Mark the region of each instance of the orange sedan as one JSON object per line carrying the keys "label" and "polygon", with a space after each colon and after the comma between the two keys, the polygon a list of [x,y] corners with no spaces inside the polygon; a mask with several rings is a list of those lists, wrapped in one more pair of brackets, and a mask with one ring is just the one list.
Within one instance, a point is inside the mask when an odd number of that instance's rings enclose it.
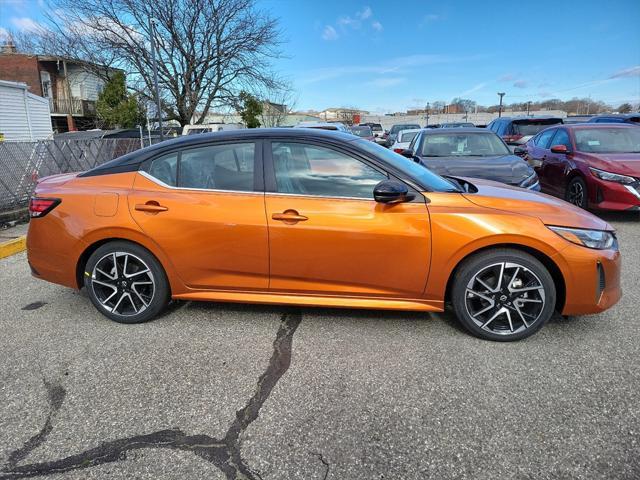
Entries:
{"label": "orange sedan", "polygon": [[597,217],[550,196],[487,181],[442,177],[379,145],[347,134],[306,129],[255,129],[189,136],[142,149],[83,173],[58,175],[40,180],[30,204],[31,221],[27,241],[29,262],[34,276],[77,289],[85,287],[96,308],[112,320],[129,324],[147,321],[158,315],[171,299],[434,311],[439,313],[449,301],[461,323],[474,335],[491,340],[517,340],[537,332],[556,310],[567,316],[601,312],[620,300],[620,257],[613,228]]}

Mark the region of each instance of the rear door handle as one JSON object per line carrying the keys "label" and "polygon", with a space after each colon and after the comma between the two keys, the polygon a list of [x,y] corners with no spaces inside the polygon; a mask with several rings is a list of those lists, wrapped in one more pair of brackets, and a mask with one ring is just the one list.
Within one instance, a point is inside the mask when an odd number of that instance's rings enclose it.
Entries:
{"label": "rear door handle", "polygon": [[169,209],[166,207],[161,205],[154,201],[150,201],[144,204],[135,204],[135,210],[140,211],[152,213],[157,213],[166,211]]}
{"label": "rear door handle", "polygon": [[291,209],[287,209],[282,213],[276,213],[272,214],[272,220],[283,221],[284,223],[293,224],[302,221],[308,220],[308,217],[301,215],[296,211]]}

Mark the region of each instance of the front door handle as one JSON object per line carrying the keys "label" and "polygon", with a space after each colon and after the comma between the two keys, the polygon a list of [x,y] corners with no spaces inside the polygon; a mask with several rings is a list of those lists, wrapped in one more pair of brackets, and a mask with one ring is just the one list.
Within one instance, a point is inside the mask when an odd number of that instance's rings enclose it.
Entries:
{"label": "front door handle", "polygon": [[296,210],[289,209],[281,213],[275,213],[271,215],[273,220],[281,221],[287,224],[294,224],[298,222],[308,220],[308,217],[299,214]]}
{"label": "front door handle", "polygon": [[157,213],[166,211],[169,209],[166,207],[161,205],[157,202],[153,201],[149,201],[144,204],[135,204],[135,210],[140,211],[151,213]]}

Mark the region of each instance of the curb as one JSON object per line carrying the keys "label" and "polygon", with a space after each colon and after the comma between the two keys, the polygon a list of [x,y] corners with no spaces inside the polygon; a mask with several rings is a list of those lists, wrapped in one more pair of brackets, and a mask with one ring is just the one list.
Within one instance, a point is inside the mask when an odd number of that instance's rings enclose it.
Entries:
{"label": "curb", "polygon": [[26,250],[26,235],[19,236],[20,237],[0,243],[0,259],[11,256]]}

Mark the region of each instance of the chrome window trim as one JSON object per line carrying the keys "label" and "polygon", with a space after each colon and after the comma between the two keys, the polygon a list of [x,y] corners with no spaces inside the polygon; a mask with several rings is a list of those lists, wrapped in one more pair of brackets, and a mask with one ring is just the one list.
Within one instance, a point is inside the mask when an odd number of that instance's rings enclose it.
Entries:
{"label": "chrome window trim", "polygon": [[290,197],[296,197],[318,199],[327,199],[350,200],[365,201],[377,203],[374,198],[353,197],[339,196],[329,196],[315,195],[292,193],[268,192],[265,192],[265,196],[273,196],[277,197],[281,196]]}
{"label": "chrome window trim", "polygon": [[143,170],[138,170],[139,174],[150,180],[158,185],[168,189],[175,190],[193,191],[200,192],[225,193],[241,194],[254,195],[263,195],[265,192],[249,191],[228,190],[220,189],[212,189],[198,188],[182,187],[172,186],[165,183],[161,181],[147,172]]}

